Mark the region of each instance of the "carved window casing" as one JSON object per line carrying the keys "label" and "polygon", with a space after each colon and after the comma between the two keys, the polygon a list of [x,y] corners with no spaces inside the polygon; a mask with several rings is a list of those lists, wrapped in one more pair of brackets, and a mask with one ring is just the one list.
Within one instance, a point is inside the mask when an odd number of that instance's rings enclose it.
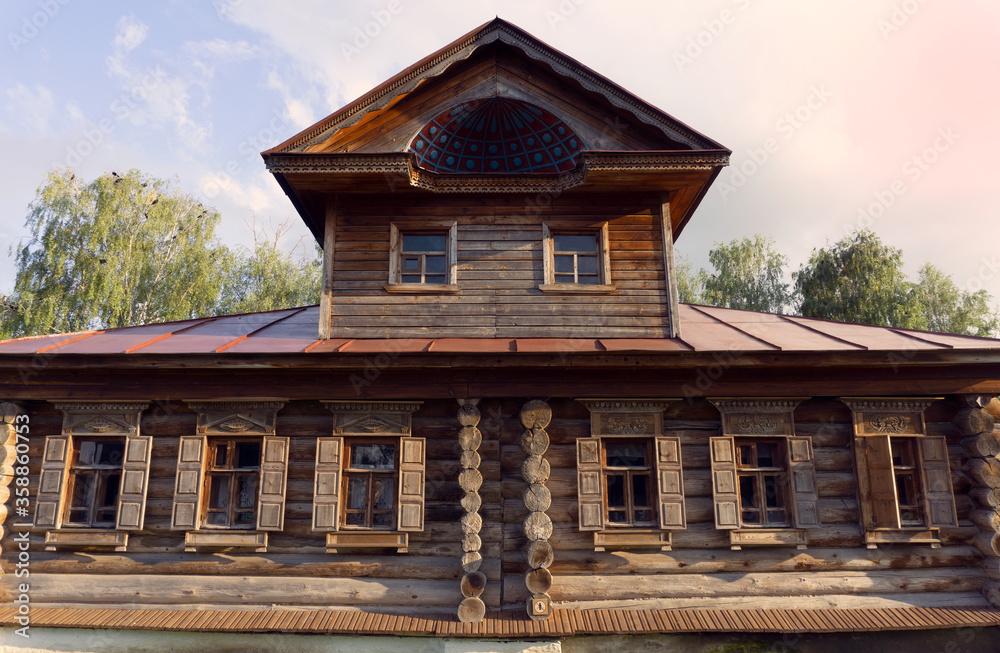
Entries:
{"label": "carved window casing", "polygon": [[61,434],[46,437],[35,515],[35,527],[46,530],[46,549],[51,550],[66,547],[104,547],[122,551],[126,549],[129,532],[142,530],[153,438],[140,434],[140,416],[148,403],[116,402],[95,402],[91,403],[55,403],[64,415]]}
{"label": "carved window casing", "polygon": [[714,399],[722,417],[722,436],[710,438],[711,466],[716,528],[730,531],[730,546],[737,550],[743,546],[794,545],[802,548],[807,544],[807,529],[819,527],[818,498],[811,440],[807,437],[795,437],[793,413],[801,399]]}
{"label": "carved window casing", "polygon": [[457,221],[423,221],[419,223],[395,222],[390,225],[389,276],[385,290],[392,293],[457,293],[459,289],[457,282]]}
{"label": "carved window casing", "polygon": [[409,533],[423,531],[426,469],[426,438],[412,436],[412,416],[422,402],[323,402],[333,414],[333,437],[317,438],[313,512],[313,531],[327,532],[327,548],[331,553],[346,548],[392,548],[406,553]]}
{"label": "carved window casing", "polygon": [[594,225],[582,225],[578,222],[559,222],[549,221],[542,224],[543,283],[538,286],[541,292],[599,294],[614,291],[611,277],[608,224],[604,222]]}
{"label": "carved window casing", "polygon": [[921,543],[940,546],[939,528],[957,526],[957,518],[945,436],[927,435],[924,411],[936,398],[841,398],[851,408],[853,416],[855,461],[857,466],[859,503],[866,544],[873,549],[880,543]]}
{"label": "carved window casing", "polygon": [[188,402],[188,406],[197,412],[197,435],[180,437],[171,524],[172,529],[185,531],[186,550],[206,548],[247,548],[262,552],[267,548],[267,532],[282,530],[286,497],[289,438],[276,435],[276,414],[285,404],[281,401],[262,401],[244,402],[221,401],[217,402]]}
{"label": "carved window casing", "polygon": [[670,531],[686,528],[680,438],[663,435],[662,414],[669,402],[659,401],[581,400],[591,412],[591,437],[577,439],[579,526],[583,531],[594,531],[595,550],[622,548],[658,548],[669,551],[671,544]]}

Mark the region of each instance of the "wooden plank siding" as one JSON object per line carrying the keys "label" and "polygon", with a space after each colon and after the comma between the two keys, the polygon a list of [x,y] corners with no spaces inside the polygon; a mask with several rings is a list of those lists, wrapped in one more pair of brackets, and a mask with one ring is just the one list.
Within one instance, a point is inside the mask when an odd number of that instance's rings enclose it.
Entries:
{"label": "wooden plank siding", "polygon": [[[665,282],[658,197],[654,194],[580,196],[471,196],[435,198],[433,203],[390,196],[340,196],[333,273],[330,337],[372,338],[395,337],[669,337],[669,300]],[[427,220],[455,219],[458,224],[458,295],[389,295],[384,288],[389,279],[389,235],[391,222],[416,226]],[[578,223],[584,228],[607,221],[613,293],[605,295],[575,295],[544,293],[537,288],[543,283],[542,222]]]}

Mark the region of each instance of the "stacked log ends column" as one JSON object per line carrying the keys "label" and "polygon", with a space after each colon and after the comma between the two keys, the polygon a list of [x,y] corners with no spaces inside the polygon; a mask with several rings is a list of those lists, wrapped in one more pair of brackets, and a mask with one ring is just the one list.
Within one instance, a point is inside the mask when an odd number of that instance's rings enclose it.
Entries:
{"label": "stacked log ends column", "polygon": [[461,520],[463,537],[462,548],[462,565],[464,573],[461,582],[461,591],[464,598],[458,608],[458,619],[463,622],[479,622],[485,617],[486,607],[481,597],[485,589],[487,578],[480,568],[482,561],[480,532],[483,524],[479,510],[483,502],[479,491],[484,480],[479,469],[481,457],[478,451],[483,437],[477,426],[481,418],[477,400],[461,400],[457,418],[460,425],[459,440],[461,451],[461,471],[459,475],[459,484],[464,493],[460,503],[465,512]]}
{"label": "stacked log ends column", "polygon": [[540,400],[533,400],[523,405],[519,419],[526,430],[522,433],[520,444],[526,457],[522,465],[522,475],[528,485],[524,492],[523,499],[528,512],[523,524],[528,541],[526,555],[530,568],[525,577],[526,586],[531,594],[527,603],[527,612],[530,618],[537,621],[548,620],[551,616],[551,600],[548,592],[552,585],[552,576],[548,568],[552,564],[554,556],[549,539],[554,531],[551,519],[545,512],[551,505],[551,493],[545,484],[550,474],[550,464],[543,456],[549,446],[549,436],[545,429],[551,421],[552,413],[547,403]]}
{"label": "stacked log ends column", "polygon": [[[17,405],[9,402],[1,402],[0,407],[0,540],[7,536],[4,528],[8,515],[8,505],[12,492],[10,487],[15,477],[16,447],[16,434],[15,423],[17,415],[21,412]],[[20,521],[28,521],[26,518]]]}
{"label": "stacked log ends column", "polygon": [[[971,518],[980,531],[975,538],[975,546],[985,557],[983,567],[990,580],[985,584],[983,592],[993,606],[1000,607],[1000,441],[997,436],[994,417],[985,408],[994,408],[997,402],[988,395],[969,394],[960,396],[962,407],[952,421],[962,436],[962,446],[970,456],[963,471],[972,480],[973,486],[969,493],[977,504]],[[992,399],[994,406],[989,406]]]}

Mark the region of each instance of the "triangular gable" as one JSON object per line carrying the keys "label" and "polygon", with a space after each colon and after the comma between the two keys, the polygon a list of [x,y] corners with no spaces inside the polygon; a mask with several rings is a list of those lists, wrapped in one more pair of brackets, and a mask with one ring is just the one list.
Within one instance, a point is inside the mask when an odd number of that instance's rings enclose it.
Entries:
{"label": "triangular gable", "polygon": [[[333,153],[322,145],[334,138],[338,131],[350,128],[376,118],[374,114],[394,106],[423,84],[471,58],[479,51],[494,44],[516,50],[533,61],[545,64],[552,74],[578,87],[583,92],[601,100],[633,120],[661,136],[666,145],[604,147],[599,149],[640,149],[714,151],[729,152],[724,147],[642,100],[575,60],[554,49],[500,18],[496,18],[420,61],[358,99],[274,148],[262,154],[266,155],[316,152]],[[364,151],[400,151],[404,149],[397,140],[395,147],[383,147]],[[443,107],[435,106],[424,109],[426,115]]]}

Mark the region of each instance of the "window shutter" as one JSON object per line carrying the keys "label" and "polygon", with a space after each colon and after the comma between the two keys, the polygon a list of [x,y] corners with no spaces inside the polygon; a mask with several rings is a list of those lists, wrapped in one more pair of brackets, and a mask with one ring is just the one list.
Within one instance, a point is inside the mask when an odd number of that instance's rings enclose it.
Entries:
{"label": "window shutter", "polygon": [[67,468],[72,448],[70,436],[47,436],[40,475],[39,488],[35,511],[35,527],[54,529],[59,528],[61,523],[62,501],[68,473]]}
{"label": "window shutter", "polygon": [[604,487],[601,460],[601,439],[596,437],[577,438],[578,498],[579,504],[579,528],[583,531],[590,531],[601,530],[604,526],[604,498],[603,491]]}
{"label": "window shutter", "polygon": [[926,436],[917,438],[923,483],[925,507],[928,527],[945,527],[958,525],[951,477],[950,473],[946,439],[942,436]]}
{"label": "window shutter", "polygon": [[206,440],[205,436],[180,436],[175,491],[171,524],[171,530],[196,530],[200,523],[200,496],[203,483]]}
{"label": "window shutter", "polygon": [[855,437],[856,457],[859,466],[858,479],[863,526],[867,529],[881,528],[900,529],[901,525],[897,503],[897,496],[892,463],[889,435],[866,435]]}
{"label": "window shutter", "polygon": [[339,509],[344,439],[337,437],[322,437],[317,439],[312,530],[317,531],[334,531],[339,529]]}
{"label": "window shutter", "polygon": [[128,435],[125,441],[125,451],[122,480],[117,513],[116,530],[139,530],[143,528],[152,444],[152,436]]}
{"label": "window shutter", "polygon": [[257,522],[257,529],[265,531],[281,530],[283,526],[289,444],[289,437],[264,436],[263,439]]}
{"label": "window shutter", "polygon": [[684,500],[681,456],[680,439],[676,437],[662,437],[656,437],[656,464],[659,494],[659,517],[660,527],[664,529],[686,529],[686,516]]}
{"label": "window shutter", "polygon": [[814,528],[820,526],[818,511],[818,495],[813,458],[813,453],[810,437],[788,437],[788,457],[791,492],[792,496],[794,525],[798,528]]}
{"label": "window shutter", "polygon": [[716,529],[739,529],[740,523],[739,496],[738,498],[735,453],[735,444],[732,437],[711,437],[710,442]]}
{"label": "window shutter", "polygon": [[398,531],[422,531],[424,527],[424,500],[425,460],[426,438],[402,437],[400,442],[399,490],[398,495]]}

